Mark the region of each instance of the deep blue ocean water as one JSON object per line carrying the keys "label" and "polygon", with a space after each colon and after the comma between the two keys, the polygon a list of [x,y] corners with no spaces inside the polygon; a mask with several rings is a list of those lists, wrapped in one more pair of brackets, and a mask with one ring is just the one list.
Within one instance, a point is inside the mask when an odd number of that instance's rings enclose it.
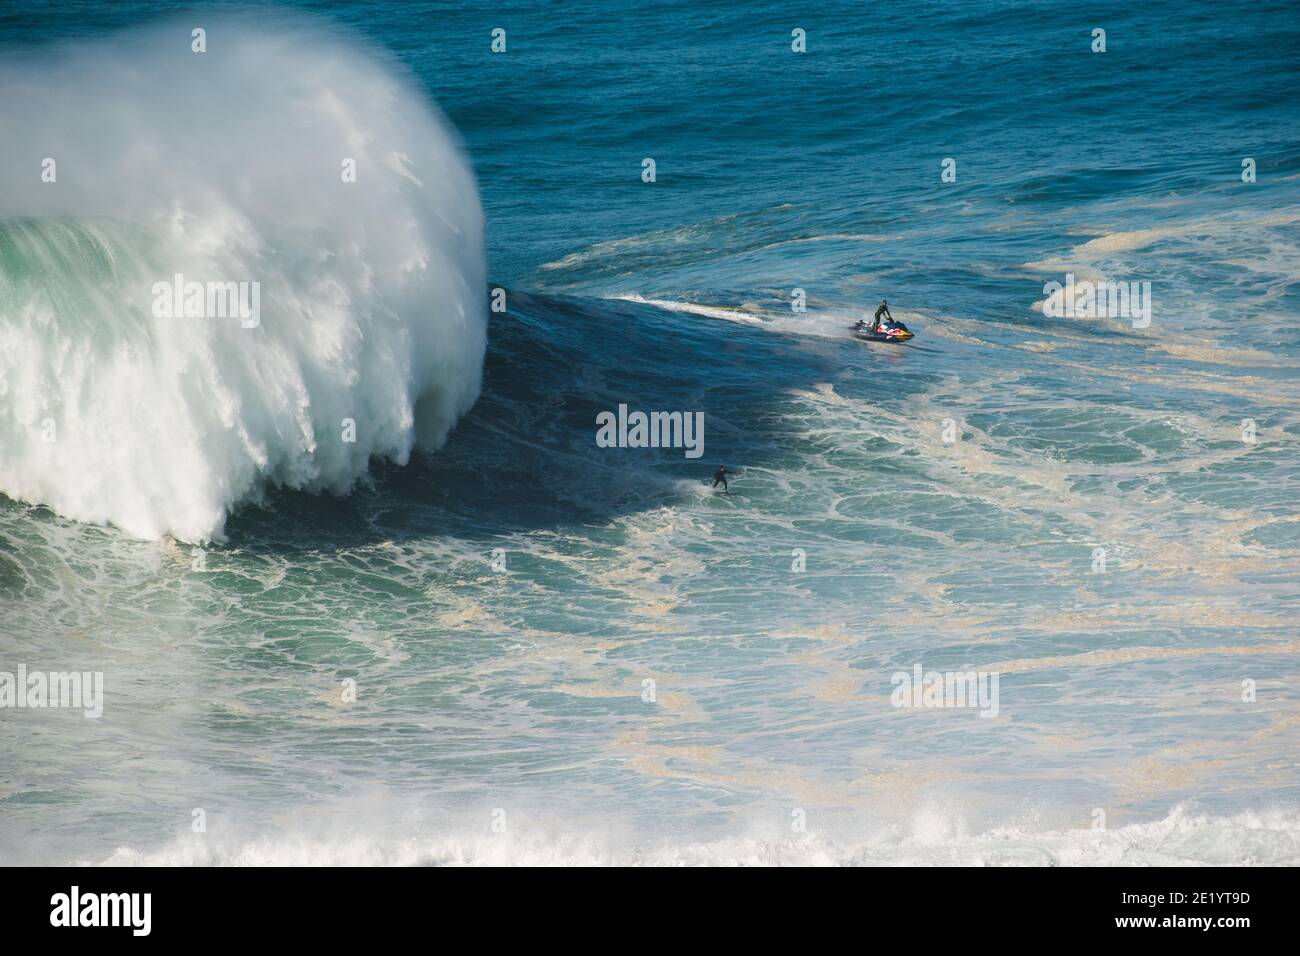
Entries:
{"label": "deep blue ocean water", "polygon": [[[0,176],[0,348],[23,358],[0,368],[0,514],[0,664],[103,671],[105,714],[0,709],[0,860],[226,862],[1290,862],[1300,860],[1298,683],[1300,407],[1300,17],[1291,2],[666,3],[509,5],[331,2],[281,8],[157,3],[0,5],[2,73]],[[248,59],[241,68],[315,89],[335,49],[312,56],[315,29],[358,38],[404,91],[438,105],[462,141],[482,199],[488,287],[505,289],[507,311],[490,315],[481,395],[439,450],[396,462],[379,453],[348,495],[275,488],[235,499],[216,539],[129,532],[202,512],[171,485],[118,506],[93,479],[70,490],[14,442],[52,379],[89,383],[58,398],[69,407],[127,409],[96,428],[154,428],[143,445],[164,457],[203,429],[181,413],[190,366],[128,405],[92,387],[113,355],[161,356],[120,330],[100,296],[133,261],[170,276],[175,233],[128,241],[100,208],[33,212],[21,131],[46,128],[23,114],[50,50],[102,51],[120,67],[82,113],[73,70],[62,125],[98,143],[157,88],[176,84],[166,103],[268,176],[279,176],[277,137],[299,114],[258,107],[214,84],[193,92],[129,38],[155,24],[207,27],[215,71],[226,35],[278,28],[307,51]],[[298,287],[348,289],[340,314],[358,311],[372,252],[347,261],[348,229],[374,240],[373,205],[330,220],[337,258],[263,241]],[[618,407],[704,412],[706,453],[597,447],[594,416]],[[1000,674],[999,715],[891,706],[892,675],[916,666]],[[1044,315],[1045,282],[1150,282],[1151,321]],[[846,328],[884,297],[917,336],[904,347],[857,342]],[[294,168],[269,219],[298,222],[332,201]],[[236,248],[250,231],[193,215],[183,235],[203,248]],[[186,460],[182,477],[235,485],[242,475],[215,451]],[[68,159],[60,175],[113,194],[115,176]],[[83,461],[86,475],[168,468],[104,455]],[[268,375],[232,391],[225,422],[278,382]],[[707,482],[720,463],[741,471],[727,497]]]}

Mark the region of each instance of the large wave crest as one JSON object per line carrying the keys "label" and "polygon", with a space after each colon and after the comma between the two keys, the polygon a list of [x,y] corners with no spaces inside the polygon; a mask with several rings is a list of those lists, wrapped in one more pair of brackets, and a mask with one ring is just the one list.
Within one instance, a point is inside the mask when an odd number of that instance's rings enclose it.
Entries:
{"label": "large wave crest", "polygon": [[[0,61],[0,400],[0,492],[83,521],[113,524],[139,537],[219,538],[230,509],[273,485],[343,494],[366,472],[371,455],[405,463],[414,449],[436,449],[479,393],[486,332],[483,218],[474,179],[457,139],[407,74],[385,56],[308,20],[199,17]],[[159,316],[158,284],[174,281],[259,284],[258,321],[207,316]],[[207,52],[192,52],[191,29],[205,28]],[[355,163],[355,182],[344,182],[347,162]]]}

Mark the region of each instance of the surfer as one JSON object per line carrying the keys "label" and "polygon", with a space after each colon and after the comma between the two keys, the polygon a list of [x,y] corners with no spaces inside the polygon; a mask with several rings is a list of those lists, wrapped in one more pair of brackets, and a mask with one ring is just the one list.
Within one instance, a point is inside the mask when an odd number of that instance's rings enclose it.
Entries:
{"label": "surfer", "polygon": [[714,475],[712,488],[716,488],[720,482],[724,488],[724,492],[728,492],[727,471],[725,465],[718,468]]}

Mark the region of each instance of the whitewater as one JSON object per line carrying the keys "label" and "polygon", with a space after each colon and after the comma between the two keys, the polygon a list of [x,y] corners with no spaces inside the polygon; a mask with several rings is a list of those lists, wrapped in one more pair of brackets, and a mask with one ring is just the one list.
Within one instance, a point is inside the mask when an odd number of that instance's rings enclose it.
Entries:
{"label": "whitewater", "polygon": [[[405,464],[414,449],[435,449],[478,396],[486,334],[486,284],[482,212],[473,176],[456,136],[406,75],[379,53],[316,24],[206,19],[215,50],[198,54],[179,39],[179,23],[145,29],[109,46],[80,44],[0,63],[0,85],[7,93],[0,170],[8,184],[0,200],[0,492],[77,520],[113,525],[140,538],[219,539],[232,508],[275,487],[344,494],[366,473],[372,456]],[[193,315],[156,317],[154,286],[176,274],[211,282],[258,282],[263,306],[259,324]],[[345,181],[344,163],[356,170],[355,181]],[[55,179],[41,180],[48,159]]]}
{"label": "whitewater", "polygon": [[855,837],[814,832],[795,835],[778,833],[776,827],[754,827],[754,833],[722,840],[680,843],[659,840],[639,844],[617,830],[588,826],[582,833],[544,832],[481,834],[469,825],[457,835],[426,834],[408,815],[396,835],[371,826],[362,831],[345,827],[305,829],[271,838],[254,838],[230,844],[185,834],[160,849],[146,851],[121,846],[103,860],[80,860],[80,865],[137,866],[868,866],[1227,866],[1287,864],[1300,858],[1300,821],[1286,809],[1216,818],[1194,814],[1179,805],[1161,820],[1109,830],[1082,828],[1047,833],[1033,826],[1004,826],[982,833],[969,833],[958,808],[924,805],[910,819],[893,824],[858,824]]}

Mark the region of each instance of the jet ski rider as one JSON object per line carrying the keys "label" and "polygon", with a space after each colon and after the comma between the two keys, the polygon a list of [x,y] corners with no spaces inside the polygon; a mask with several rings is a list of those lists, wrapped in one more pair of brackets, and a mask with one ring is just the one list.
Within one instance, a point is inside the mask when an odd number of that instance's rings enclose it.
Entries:
{"label": "jet ski rider", "polygon": [[[869,329],[870,334],[877,334],[883,315],[893,322],[893,318],[888,308],[887,302],[883,299],[875,312],[873,321]],[[862,330],[866,328],[866,323],[865,318],[859,320],[855,326],[855,330]]]}

